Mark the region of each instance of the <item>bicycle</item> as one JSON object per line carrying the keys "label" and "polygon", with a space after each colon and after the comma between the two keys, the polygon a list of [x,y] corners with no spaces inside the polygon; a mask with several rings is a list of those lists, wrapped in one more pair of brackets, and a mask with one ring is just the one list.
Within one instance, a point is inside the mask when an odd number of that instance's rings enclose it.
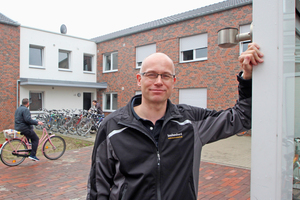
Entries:
{"label": "bicycle", "polygon": [[100,114],[93,113],[89,112],[87,112],[87,117],[82,120],[81,120],[79,125],[78,126],[78,133],[82,136],[89,137],[91,137],[87,135],[89,134],[91,130],[97,131],[104,117],[104,115]]}
{"label": "bicycle", "polygon": [[[3,131],[6,141],[1,145],[0,143],[0,158],[3,163],[8,166],[16,166],[22,163],[26,158],[30,156],[31,146],[27,139],[24,135],[20,138],[20,132],[14,131],[13,134],[8,134],[7,132]],[[48,133],[45,127],[43,129],[43,133],[39,141],[38,147],[42,143],[42,147],[41,149],[43,154],[47,159],[51,160],[55,160],[61,157],[64,153],[66,149],[66,145],[65,141],[62,137],[55,135],[50,132]]]}

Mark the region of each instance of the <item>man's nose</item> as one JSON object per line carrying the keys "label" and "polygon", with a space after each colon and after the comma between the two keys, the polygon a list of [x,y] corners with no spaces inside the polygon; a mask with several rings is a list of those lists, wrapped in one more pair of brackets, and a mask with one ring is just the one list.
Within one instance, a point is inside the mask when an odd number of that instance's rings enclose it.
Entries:
{"label": "man's nose", "polygon": [[159,74],[157,78],[155,80],[155,84],[163,84],[163,81],[161,77],[161,74]]}
{"label": "man's nose", "polygon": [[158,74],[158,76],[155,81],[155,83],[162,83],[162,75],[160,74]]}

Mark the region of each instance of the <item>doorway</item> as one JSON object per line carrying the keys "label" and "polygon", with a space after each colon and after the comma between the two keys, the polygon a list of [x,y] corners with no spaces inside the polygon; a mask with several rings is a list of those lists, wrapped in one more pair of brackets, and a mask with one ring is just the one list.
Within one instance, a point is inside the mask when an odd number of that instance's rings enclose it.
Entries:
{"label": "doorway", "polygon": [[83,109],[85,110],[89,110],[91,107],[91,93],[83,93]]}

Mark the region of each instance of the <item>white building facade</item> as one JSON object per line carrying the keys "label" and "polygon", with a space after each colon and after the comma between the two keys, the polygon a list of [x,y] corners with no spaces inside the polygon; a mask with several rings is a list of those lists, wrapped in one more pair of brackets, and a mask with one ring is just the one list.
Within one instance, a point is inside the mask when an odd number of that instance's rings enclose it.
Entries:
{"label": "white building facade", "polygon": [[20,79],[17,81],[20,86],[18,98],[20,102],[23,98],[30,98],[30,109],[32,113],[42,108],[51,109],[88,109],[91,105],[92,100],[97,99],[97,89],[106,89],[107,83],[97,83],[97,48],[95,42],[62,34],[54,33],[26,27],[21,27],[20,32]]}

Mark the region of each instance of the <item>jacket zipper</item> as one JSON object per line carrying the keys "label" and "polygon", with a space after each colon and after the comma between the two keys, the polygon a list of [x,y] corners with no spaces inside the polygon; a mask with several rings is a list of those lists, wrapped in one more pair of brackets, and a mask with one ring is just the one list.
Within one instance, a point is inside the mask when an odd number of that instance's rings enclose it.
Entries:
{"label": "jacket zipper", "polygon": [[161,186],[160,182],[161,176],[160,157],[160,153],[158,147],[158,143],[155,142],[152,137],[151,137],[147,134],[146,133],[127,124],[120,122],[119,123],[119,124],[129,127],[133,128],[139,131],[148,137],[154,144],[156,148],[157,158],[157,170],[158,174],[157,181],[157,200],[161,200]]}
{"label": "jacket zipper", "polygon": [[161,184],[160,178],[161,180],[161,174],[160,159],[160,154],[157,146],[157,159],[158,157],[157,162],[157,169],[158,173],[157,184],[157,199],[160,200],[161,200],[161,191],[160,187],[161,189],[161,185],[160,182]]}

